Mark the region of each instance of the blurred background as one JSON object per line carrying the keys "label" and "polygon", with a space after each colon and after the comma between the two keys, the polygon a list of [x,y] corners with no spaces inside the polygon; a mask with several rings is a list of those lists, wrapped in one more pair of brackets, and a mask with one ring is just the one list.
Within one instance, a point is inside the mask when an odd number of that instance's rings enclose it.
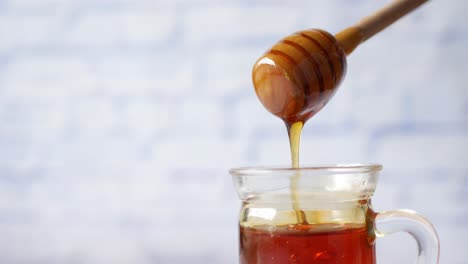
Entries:
{"label": "blurred background", "polygon": [[[264,109],[255,96],[250,77],[252,64],[265,50],[279,39],[297,30],[314,27],[335,33],[388,2],[382,0],[276,1],[252,0],[136,1],[0,0],[0,263],[16,264],[193,263],[237,263],[237,221],[239,204],[227,171],[232,167],[250,165],[289,165],[288,136],[282,122]],[[374,200],[375,210],[413,208],[431,219],[439,232],[441,243],[441,263],[467,264],[466,239],[468,235],[468,91],[468,25],[466,21],[467,1],[453,1],[433,1],[361,46],[348,59],[348,73],[335,98],[304,128],[301,163],[310,165],[343,162],[379,162],[385,166]],[[379,263],[413,263],[417,244],[407,235],[401,234],[378,240]]]}

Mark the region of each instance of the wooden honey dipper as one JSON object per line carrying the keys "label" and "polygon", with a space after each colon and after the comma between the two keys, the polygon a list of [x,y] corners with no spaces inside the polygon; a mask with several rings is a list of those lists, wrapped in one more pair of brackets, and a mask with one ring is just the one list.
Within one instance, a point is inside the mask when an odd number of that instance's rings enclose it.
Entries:
{"label": "wooden honey dipper", "polygon": [[294,123],[300,122],[300,126],[321,109],[331,98],[344,78],[347,66],[346,58],[356,47],[400,18],[415,9],[428,0],[397,0],[384,7],[373,14],[363,19],[355,25],[345,29],[334,36],[327,32],[319,29],[311,29],[297,32],[279,41],[258,60],[254,66],[252,75],[256,93],[258,97],[267,110],[284,120],[289,129]]}

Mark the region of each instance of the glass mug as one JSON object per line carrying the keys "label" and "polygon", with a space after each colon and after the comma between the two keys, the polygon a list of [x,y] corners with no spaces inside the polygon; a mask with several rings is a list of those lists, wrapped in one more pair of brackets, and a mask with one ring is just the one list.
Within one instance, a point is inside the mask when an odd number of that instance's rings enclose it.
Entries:
{"label": "glass mug", "polygon": [[242,202],[240,214],[240,234],[239,263],[244,264],[306,263],[329,264],[369,264],[376,263],[375,246],[375,239],[399,231],[410,233],[416,240],[419,248],[416,263],[434,264],[439,262],[439,242],[437,234],[431,223],[423,217],[410,210],[397,210],[377,213],[372,210],[371,201],[382,165],[360,164],[357,165],[341,165],[326,167],[311,167],[295,169],[289,168],[239,168],[230,170],[238,194]]}

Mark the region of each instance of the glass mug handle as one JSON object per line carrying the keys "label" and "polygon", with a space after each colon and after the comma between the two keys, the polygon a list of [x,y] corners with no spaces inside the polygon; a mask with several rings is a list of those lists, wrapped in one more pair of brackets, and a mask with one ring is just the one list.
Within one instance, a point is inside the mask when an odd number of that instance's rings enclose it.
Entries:
{"label": "glass mug handle", "polygon": [[435,264],[439,263],[439,254],[440,248],[438,235],[432,224],[424,217],[411,210],[396,210],[392,211],[386,211],[375,214],[375,232],[377,237],[381,237],[398,232],[405,232],[414,237],[417,242],[418,248],[418,255],[416,263],[419,264]]}

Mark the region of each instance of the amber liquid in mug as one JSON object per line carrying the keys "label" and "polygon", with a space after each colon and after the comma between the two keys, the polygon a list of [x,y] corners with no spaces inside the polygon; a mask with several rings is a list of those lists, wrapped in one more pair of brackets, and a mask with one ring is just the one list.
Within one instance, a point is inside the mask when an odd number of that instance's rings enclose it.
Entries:
{"label": "amber liquid in mug", "polygon": [[240,264],[285,264],[289,263],[302,264],[371,264],[375,263],[375,245],[369,240],[367,231],[365,227],[358,227],[346,226],[338,229],[331,226],[309,225],[303,225],[297,224],[283,227],[277,227],[272,231],[265,228],[255,228],[241,227],[240,234]]}

